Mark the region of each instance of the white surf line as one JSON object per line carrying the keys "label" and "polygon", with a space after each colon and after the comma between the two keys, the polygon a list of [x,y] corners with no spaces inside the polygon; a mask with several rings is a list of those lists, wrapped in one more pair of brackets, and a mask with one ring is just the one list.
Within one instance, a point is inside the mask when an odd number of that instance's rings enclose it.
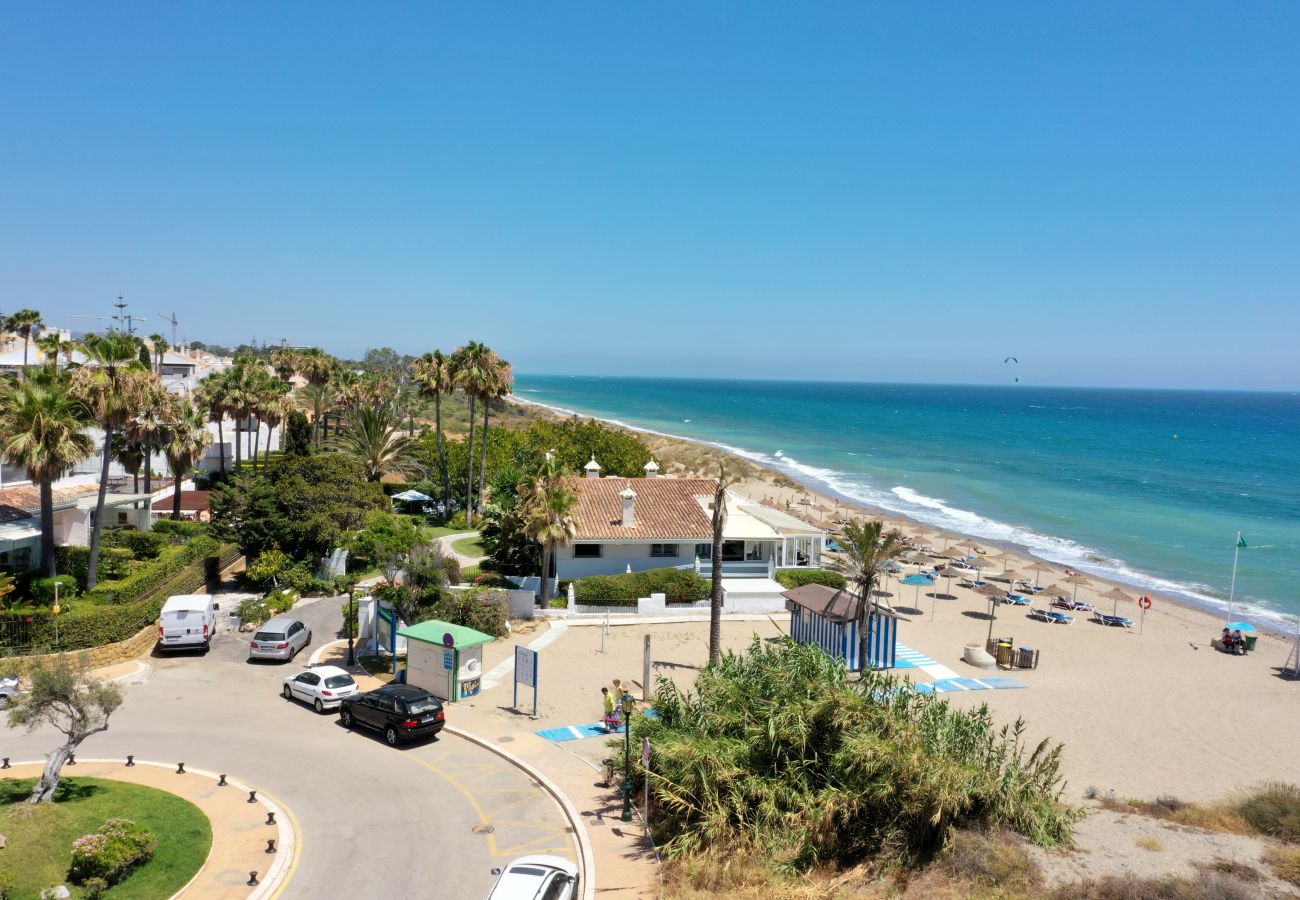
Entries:
{"label": "white surf line", "polygon": [[[480,689],[485,691],[496,686],[513,673],[514,663],[514,652],[483,675],[480,682]],[[539,651],[548,646],[560,637],[568,629],[568,623],[560,620],[552,620],[550,629],[527,645],[527,649]]]}

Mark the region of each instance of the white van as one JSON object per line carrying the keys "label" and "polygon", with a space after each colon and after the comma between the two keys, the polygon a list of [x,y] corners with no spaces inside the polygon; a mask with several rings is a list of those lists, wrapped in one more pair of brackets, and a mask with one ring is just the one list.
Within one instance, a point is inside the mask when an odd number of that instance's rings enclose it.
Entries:
{"label": "white van", "polygon": [[158,649],[165,651],[177,649],[189,649],[202,648],[206,653],[215,630],[215,614],[219,607],[210,595],[180,595],[169,598],[163,606],[159,621]]}

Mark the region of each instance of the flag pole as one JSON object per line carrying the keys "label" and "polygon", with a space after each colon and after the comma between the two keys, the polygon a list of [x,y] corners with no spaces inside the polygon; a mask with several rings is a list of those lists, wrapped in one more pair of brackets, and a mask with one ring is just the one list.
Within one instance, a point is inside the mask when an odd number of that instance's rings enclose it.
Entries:
{"label": "flag pole", "polygon": [[1232,622],[1232,613],[1235,594],[1235,585],[1241,540],[1241,533],[1239,530],[1234,547],[1234,558],[1233,567],[1230,585],[1230,594],[1227,620]]}

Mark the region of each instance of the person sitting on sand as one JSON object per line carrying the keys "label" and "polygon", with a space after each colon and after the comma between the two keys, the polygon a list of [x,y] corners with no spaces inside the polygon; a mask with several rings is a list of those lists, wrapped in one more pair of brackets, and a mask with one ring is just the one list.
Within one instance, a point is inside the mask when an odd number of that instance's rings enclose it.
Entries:
{"label": "person sitting on sand", "polygon": [[1229,629],[1225,627],[1222,631],[1220,638],[1220,641],[1223,649],[1227,652],[1234,652],[1234,639]]}
{"label": "person sitting on sand", "polygon": [[1233,632],[1232,637],[1233,643],[1239,654],[1244,655],[1246,651],[1244,639],[1240,630],[1238,629]]}

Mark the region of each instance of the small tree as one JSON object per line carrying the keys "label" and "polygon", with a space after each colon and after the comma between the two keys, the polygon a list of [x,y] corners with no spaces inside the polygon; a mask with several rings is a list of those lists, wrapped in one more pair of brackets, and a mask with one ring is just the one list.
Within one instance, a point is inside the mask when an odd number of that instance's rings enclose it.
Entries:
{"label": "small tree", "polygon": [[845,526],[840,541],[844,551],[840,560],[832,567],[858,588],[860,599],[858,606],[859,639],[862,659],[867,660],[868,626],[869,616],[876,612],[878,605],[874,590],[881,574],[890,561],[901,554],[907,548],[899,531],[886,532],[884,522],[876,520],[865,523],[851,522]]}
{"label": "small tree", "polygon": [[42,776],[36,783],[28,803],[52,802],[61,777],[62,768],[83,741],[94,734],[107,730],[111,715],[123,702],[122,692],[117,685],[95,679],[84,664],[76,666],[65,657],[59,657],[53,662],[33,668],[30,675],[31,689],[8,713],[8,727],[23,727],[29,733],[43,725],[50,725],[65,735],[65,742],[49,754]]}
{"label": "small tree", "polygon": [[279,587],[279,578],[285,574],[293,561],[277,547],[273,546],[263,552],[251,563],[247,567],[246,574],[248,578],[256,583],[263,585],[269,581],[275,589]]}

